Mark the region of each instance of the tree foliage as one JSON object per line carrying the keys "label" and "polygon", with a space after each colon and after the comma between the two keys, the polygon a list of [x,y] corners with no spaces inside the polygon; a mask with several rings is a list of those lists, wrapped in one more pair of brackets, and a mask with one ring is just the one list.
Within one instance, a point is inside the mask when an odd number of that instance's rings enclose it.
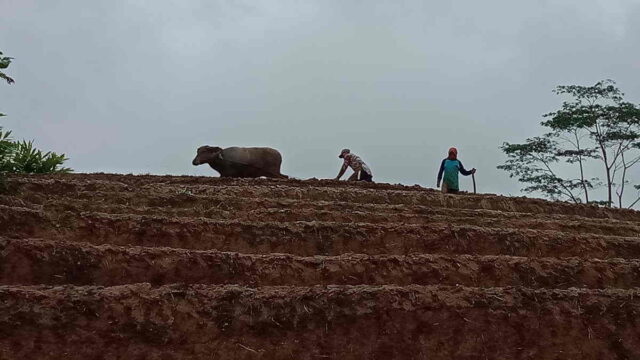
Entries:
{"label": "tree foliage", "polygon": [[[6,69],[10,64],[13,58],[3,56],[3,54],[0,50],[0,69]],[[14,83],[14,80],[3,72],[1,70],[0,73],[0,79],[4,79],[8,84],[10,84]],[[0,112],[0,117],[5,116],[5,114],[1,113]]]}
{"label": "tree foliage", "polygon": [[[640,162],[640,108],[636,105],[623,100],[624,94],[617,88],[612,80],[603,80],[591,86],[571,85],[567,86],[559,86],[553,91],[557,94],[571,99],[564,102],[559,110],[543,115],[545,120],[540,123],[548,131],[543,136],[529,139],[524,144],[514,144],[504,143],[501,148],[507,156],[506,164],[498,166],[520,181],[529,185],[524,188],[525,192],[540,192],[551,199],[563,199],[575,202],[592,202],[623,207],[623,197],[626,186],[629,182],[629,170]],[[585,163],[598,162],[604,175],[602,185],[606,188],[607,199],[599,201],[590,198],[590,191],[601,184],[598,177],[588,178]],[[558,175],[560,163],[570,164],[576,172],[576,177],[564,178]]]}
{"label": "tree foliage", "polygon": [[[10,65],[13,58],[9,57],[3,56],[3,54],[0,50],[0,69],[5,69]],[[3,72],[1,70],[0,72],[0,79],[6,80],[5,81],[9,84],[10,84],[14,83],[14,80]]]}
{"label": "tree foliage", "polygon": [[[3,54],[1,50],[0,53],[0,69],[5,69],[9,67],[9,64],[11,64],[11,60],[13,60],[13,58],[7,56],[3,56]],[[0,79],[6,80],[5,81],[9,84],[13,84],[14,80],[8,75],[1,71],[0,72]]]}
{"label": "tree foliage", "polygon": [[529,193],[539,192],[552,199],[568,199],[577,203],[581,202],[579,191],[585,187],[589,189],[593,188],[593,181],[581,179],[565,179],[558,175],[556,167],[563,157],[566,157],[568,162],[573,161],[574,155],[568,156],[564,150],[560,148],[558,143],[551,135],[529,138],[522,144],[516,144],[504,143],[501,148],[508,158],[505,163],[497,168],[507,171],[511,177],[515,177],[521,182],[527,184],[523,191]]}

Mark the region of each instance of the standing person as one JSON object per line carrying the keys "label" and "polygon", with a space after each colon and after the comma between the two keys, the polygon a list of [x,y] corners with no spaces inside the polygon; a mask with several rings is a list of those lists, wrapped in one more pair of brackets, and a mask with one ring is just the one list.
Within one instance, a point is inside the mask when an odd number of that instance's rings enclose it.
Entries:
{"label": "standing person", "polygon": [[356,155],[351,153],[349,149],[343,149],[338,157],[344,159],[344,162],[340,170],[338,176],[334,179],[339,180],[344,174],[348,167],[351,167],[354,172],[348,179],[350,181],[361,181],[372,182],[372,173],[368,166],[364,162],[361,158]]}
{"label": "standing person", "polygon": [[[458,172],[466,176],[475,174],[476,169],[466,170],[457,158],[458,153],[456,148],[452,147],[449,150],[447,158],[443,159],[438,173],[437,182],[437,187],[439,187],[442,179],[442,193],[456,193],[459,191]],[[444,179],[442,178],[444,173]]]}

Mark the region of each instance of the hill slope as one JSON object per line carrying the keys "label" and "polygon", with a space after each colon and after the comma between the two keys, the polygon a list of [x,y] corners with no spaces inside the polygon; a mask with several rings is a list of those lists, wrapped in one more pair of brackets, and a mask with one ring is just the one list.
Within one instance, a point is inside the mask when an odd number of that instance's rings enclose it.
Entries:
{"label": "hill slope", "polygon": [[638,359],[640,353],[640,213],[493,195],[447,195],[417,187],[325,181],[270,180],[240,180],[194,177],[77,174],[48,176],[16,176],[9,178],[10,194],[0,196],[0,359],[530,359]]}

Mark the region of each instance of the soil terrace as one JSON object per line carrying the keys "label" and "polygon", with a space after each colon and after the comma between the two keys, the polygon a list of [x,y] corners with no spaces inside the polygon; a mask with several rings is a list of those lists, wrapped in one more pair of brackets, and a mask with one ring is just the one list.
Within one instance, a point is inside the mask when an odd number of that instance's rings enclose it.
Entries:
{"label": "soil terrace", "polygon": [[100,174],[36,175],[11,176],[6,194],[0,196],[0,359],[519,359],[640,359],[640,212],[493,195],[447,195],[417,186],[354,183],[318,180],[223,179],[204,177]]}

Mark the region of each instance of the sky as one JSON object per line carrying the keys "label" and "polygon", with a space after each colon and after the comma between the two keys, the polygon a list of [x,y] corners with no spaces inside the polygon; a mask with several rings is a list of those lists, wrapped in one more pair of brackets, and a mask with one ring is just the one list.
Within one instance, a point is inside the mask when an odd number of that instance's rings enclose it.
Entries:
{"label": "sky", "polygon": [[[342,164],[337,156],[342,148],[349,148],[371,166],[376,181],[435,187],[437,170],[449,147],[456,146],[465,168],[477,168],[478,191],[522,196],[519,183],[495,167],[506,160],[498,147],[504,142],[520,142],[544,132],[539,125],[543,114],[559,109],[562,99],[552,93],[555,86],[566,84],[590,85],[602,79],[614,79],[629,101],[640,102],[640,0],[489,1],[239,0],[119,1],[107,0],[0,0],[0,51],[15,58],[7,73],[15,79],[15,85],[0,85],[0,111],[9,115],[0,119],[0,126],[13,130],[14,138],[34,139],[38,147],[68,155],[68,165],[78,172],[176,174],[218,176],[208,167],[190,165],[198,146],[271,146],[283,154],[283,173],[298,178],[334,178]],[[470,177],[461,179],[461,189],[471,190]]]}

